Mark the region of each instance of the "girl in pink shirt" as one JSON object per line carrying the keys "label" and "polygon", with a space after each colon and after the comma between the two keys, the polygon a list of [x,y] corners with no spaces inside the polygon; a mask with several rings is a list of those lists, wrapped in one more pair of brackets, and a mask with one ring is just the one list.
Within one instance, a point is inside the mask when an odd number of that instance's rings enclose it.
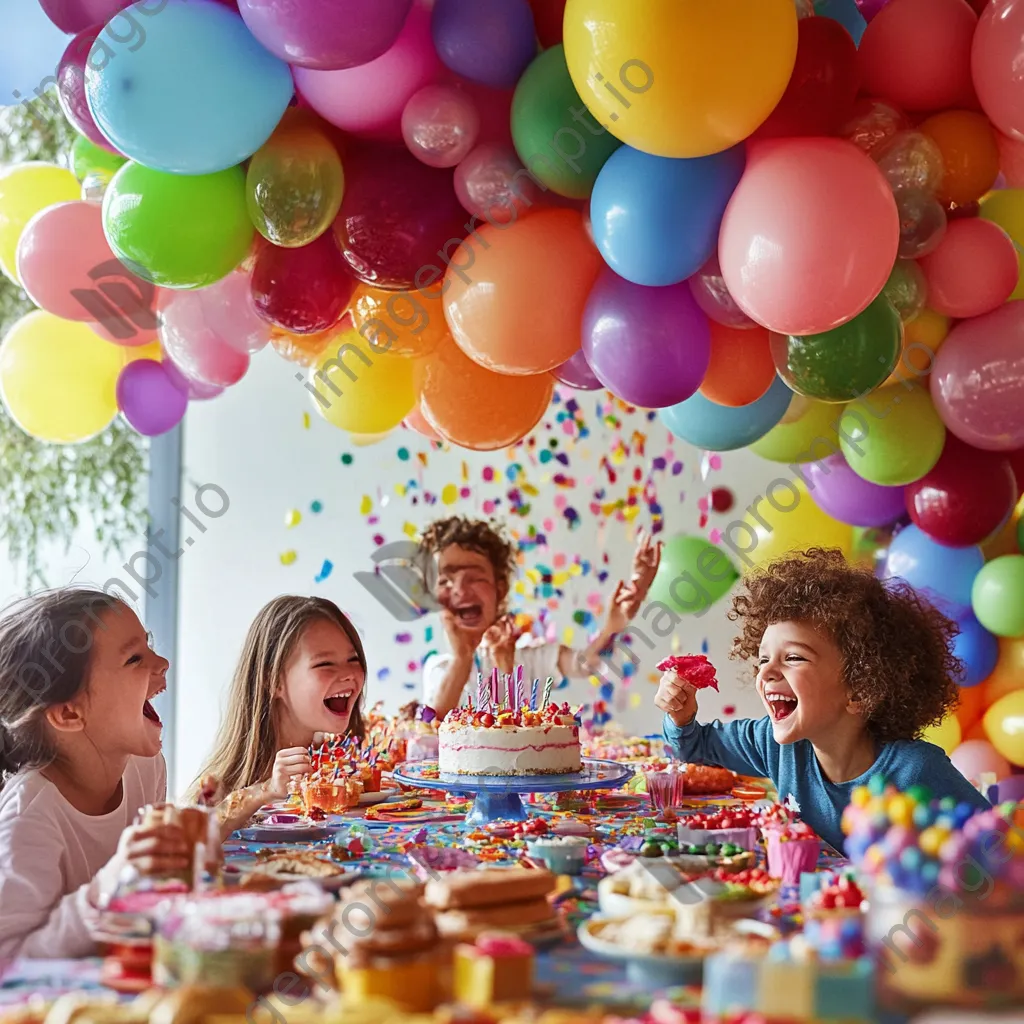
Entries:
{"label": "girl in pink shirt", "polygon": [[95,952],[90,930],[103,894],[115,885],[122,868],[130,863],[143,873],[172,872],[188,866],[184,837],[173,828],[143,829],[132,825],[140,808],[165,799],[166,771],[161,751],[161,723],[150,701],[164,690],[168,662],[152,650],[147,633],[129,606],[111,595],[92,589],[64,588],[23,599],[0,620],[0,968],[13,957],[80,957]]}

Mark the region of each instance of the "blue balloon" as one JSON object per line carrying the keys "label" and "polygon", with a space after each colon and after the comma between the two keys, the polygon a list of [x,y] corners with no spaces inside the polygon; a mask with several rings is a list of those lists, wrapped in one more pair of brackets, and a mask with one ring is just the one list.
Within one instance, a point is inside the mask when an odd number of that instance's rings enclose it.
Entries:
{"label": "blue balloon", "polygon": [[745,151],[742,145],[714,155],[690,159],[662,158],[623,145],[607,160],[597,177],[591,198],[590,212],[594,241],[608,265],[623,278],[638,285],[665,286],[679,283],[696,273],[717,249],[719,230],[726,206],[745,168]]}
{"label": "blue balloon", "polygon": [[779,422],[789,407],[793,393],[777,375],[766,393],[753,403],[739,407],[727,407],[711,401],[698,391],[689,398],[678,404],[660,411],[658,416],[673,435],[701,449],[712,451],[727,451],[742,448],[761,438]]}
{"label": "blue balloon", "polygon": [[984,555],[979,547],[950,548],[936,543],[915,525],[907,525],[891,539],[885,569],[885,577],[900,577],[950,617],[959,617],[959,609],[970,608],[972,583],[984,563]]}
{"label": "blue balloon", "polygon": [[959,622],[960,632],[955,638],[952,646],[954,655],[964,663],[964,674],[956,680],[962,688],[973,687],[985,680],[995,668],[999,653],[998,639],[982,627],[973,613],[968,612]]}
{"label": "blue balloon", "polygon": [[91,48],[86,69],[86,92],[89,108],[99,128],[124,155],[154,170],[191,175],[216,173],[242,163],[268,139],[291,101],[293,84],[289,67],[258,44],[238,14],[213,0],[168,0],[164,7],[147,9],[146,3],[135,3],[114,20],[119,23],[129,18],[137,30],[130,33],[122,25],[114,36],[109,28],[100,34]]}
{"label": "blue balloon", "polygon": [[[0,0],[0,16],[3,28],[0,45],[0,106],[15,106],[23,102],[32,103],[54,82],[58,65],[71,38],[56,27],[43,11],[38,0]],[[56,107],[56,99],[46,101]]]}
{"label": "blue balloon", "polygon": [[858,47],[868,24],[856,4],[854,0],[815,0],[814,5],[815,15],[828,18],[839,22],[849,33]]}

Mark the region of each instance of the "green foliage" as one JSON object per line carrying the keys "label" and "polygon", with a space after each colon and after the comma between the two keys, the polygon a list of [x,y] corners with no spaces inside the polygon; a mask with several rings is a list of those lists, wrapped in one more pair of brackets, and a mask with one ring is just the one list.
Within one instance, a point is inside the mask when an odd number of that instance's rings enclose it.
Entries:
{"label": "green foliage", "polygon": [[[140,536],[145,530],[147,443],[119,418],[99,436],[77,445],[50,445],[35,440],[20,430],[0,403],[0,548],[24,572],[27,589],[58,582],[46,580],[41,564],[44,545],[55,542],[68,548],[81,521],[93,524],[96,539],[105,553],[113,552],[127,538]],[[75,136],[51,95],[31,106],[0,109],[0,167],[33,159],[64,164]],[[0,337],[33,306],[23,291],[0,275]]]}

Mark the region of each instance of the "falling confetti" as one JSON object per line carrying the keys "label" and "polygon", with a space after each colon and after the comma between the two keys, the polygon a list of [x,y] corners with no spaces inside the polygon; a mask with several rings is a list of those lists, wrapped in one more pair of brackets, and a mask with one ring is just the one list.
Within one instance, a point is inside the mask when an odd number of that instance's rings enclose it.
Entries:
{"label": "falling confetti", "polygon": [[364,495],[361,500],[359,510],[361,515],[368,516],[373,507],[373,501],[369,495]]}
{"label": "falling confetti", "polygon": [[396,643],[403,644],[411,643],[413,639],[412,634],[407,632],[403,632],[395,635],[394,639]]}
{"label": "falling confetti", "polygon": [[310,511],[315,514],[319,514],[323,509],[323,504],[318,500],[314,500],[310,506]]}
{"label": "falling confetti", "polygon": [[455,484],[449,483],[444,486],[441,493],[441,500],[446,505],[454,505],[458,499],[459,494],[458,489]]}
{"label": "falling confetti", "polygon": [[314,579],[314,582],[319,583],[327,579],[330,575],[333,569],[333,563],[329,560],[325,559],[318,574]]}
{"label": "falling confetti", "polygon": [[292,565],[297,559],[297,553],[293,550],[289,550],[280,554],[279,559],[282,565]]}
{"label": "falling confetti", "polygon": [[303,428],[309,431],[311,424],[311,418],[309,412],[303,412]]}
{"label": "falling confetti", "polygon": [[285,515],[285,524],[286,528],[292,528],[298,525],[301,521],[301,513],[296,509],[290,509]]}
{"label": "falling confetti", "polygon": [[353,455],[349,453],[345,453],[340,456],[340,460],[342,464],[347,466],[353,463]]}
{"label": "falling confetti", "polygon": [[410,453],[408,449],[404,447],[400,447],[396,453],[399,460],[403,461],[408,461],[410,458]]}

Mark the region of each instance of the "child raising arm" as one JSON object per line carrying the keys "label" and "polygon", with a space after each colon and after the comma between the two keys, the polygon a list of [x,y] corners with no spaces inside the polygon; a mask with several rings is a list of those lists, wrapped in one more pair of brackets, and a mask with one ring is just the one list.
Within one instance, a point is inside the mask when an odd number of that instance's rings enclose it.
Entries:
{"label": "child raising arm", "polygon": [[841,817],[852,790],[879,773],[901,789],[923,784],[937,797],[949,796],[974,808],[988,807],[986,799],[958,772],[941,749],[919,738],[923,729],[942,720],[957,705],[959,663],[949,648],[957,627],[900,581],[879,581],[870,570],[849,566],[837,550],[811,549],[779,560],[749,575],[728,616],[742,624],[731,655],[756,665],[756,688],[767,717],[704,725],[696,723],[696,689],[670,670],[662,677],[654,702],[664,713],[664,738],[682,761],[719,765],[744,774],[771,778],[782,798],[791,793],[801,807],[802,817],[832,846],[842,851]]}

